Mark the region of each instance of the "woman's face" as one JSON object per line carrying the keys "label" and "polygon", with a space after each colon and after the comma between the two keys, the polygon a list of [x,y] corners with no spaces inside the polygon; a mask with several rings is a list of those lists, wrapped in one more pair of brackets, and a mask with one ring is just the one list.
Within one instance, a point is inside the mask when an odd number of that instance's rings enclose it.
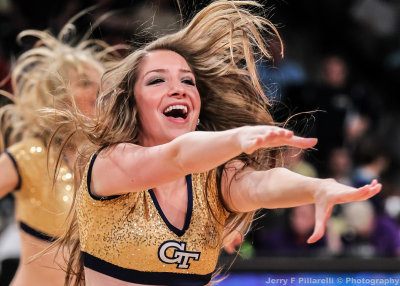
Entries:
{"label": "woman's face", "polygon": [[96,100],[97,92],[99,85],[101,74],[99,70],[93,67],[87,66],[84,74],[71,71],[69,74],[70,86],[71,92],[74,99],[76,105],[79,110],[84,114],[91,117],[95,115],[95,104]]}
{"label": "woman's face", "polygon": [[140,143],[144,146],[152,146],[166,143],[181,135],[195,130],[199,115],[201,104],[199,93],[196,86],[195,78],[189,66],[184,58],[180,55],[172,51],[166,50],[156,50],[148,53],[143,59],[140,65],[137,80],[134,87],[134,94],[138,110],[139,119],[141,124],[141,132]]}

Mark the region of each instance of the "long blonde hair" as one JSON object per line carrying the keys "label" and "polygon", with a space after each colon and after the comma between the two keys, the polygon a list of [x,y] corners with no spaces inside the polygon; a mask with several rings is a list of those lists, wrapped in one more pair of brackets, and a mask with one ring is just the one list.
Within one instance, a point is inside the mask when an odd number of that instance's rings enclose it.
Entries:
{"label": "long blonde hair", "polygon": [[54,120],[43,120],[38,110],[47,107],[62,109],[74,102],[69,89],[69,73],[73,72],[83,76],[89,67],[103,73],[115,59],[112,55],[116,49],[99,40],[83,40],[77,43],[74,37],[76,27],[69,21],[56,37],[47,31],[31,30],[25,30],[18,35],[18,40],[22,41],[25,37],[32,37],[36,39],[34,46],[19,56],[12,68],[11,80],[12,86],[12,95],[2,90],[1,92],[13,100],[14,104],[6,106],[0,109],[1,137],[1,145],[2,149],[27,137],[39,137],[47,144],[56,126]]}
{"label": "long blonde hair", "polygon": [[[82,15],[83,11],[70,20],[56,37],[48,31],[30,30],[25,30],[18,35],[19,42],[27,37],[32,37],[36,40],[33,47],[19,56],[13,66],[11,75],[12,93],[1,91],[5,95],[9,97],[14,103],[0,108],[0,151],[21,140],[33,137],[40,138],[50,151],[49,146],[55,144],[57,148],[64,151],[65,144],[61,145],[65,139],[64,134],[56,131],[65,119],[57,114],[69,110],[69,114],[79,114],[82,121],[89,119],[79,112],[70,88],[70,76],[73,72],[80,78],[87,78],[89,70],[94,70],[98,72],[100,82],[100,75],[108,68],[112,67],[121,57],[118,51],[122,49],[126,49],[126,45],[117,45],[111,46],[103,41],[95,39],[87,39],[85,34],[80,40],[77,36],[73,21]],[[69,147],[74,149],[87,138],[67,135]],[[58,155],[55,165],[60,164],[61,153],[52,153]],[[54,169],[54,184],[57,176]],[[44,254],[42,253],[32,258],[32,260]],[[55,166],[51,165],[51,174]]]}
{"label": "long blonde hair", "polygon": [[[78,117],[69,116],[70,122],[64,122],[65,132],[69,130],[68,126],[85,135],[91,143],[77,171],[81,173],[89,158],[98,148],[124,142],[138,144],[141,127],[138,117],[135,99],[133,92],[141,61],[148,52],[156,50],[170,50],[182,55],[194,73],[202,104],[198,130],[213,131],[225,130],[246,125],[275,125],[274,121],[268,110],[270,105],[258,78],[256,63],[263,58],[272,58],[268,48],[268,41],[272,39],[277,40],[282,44],[280,37],[274,25],[256,12],[262,11],[263,6],[253,1],[216,1],[197,13],[187,26],[178,32],[164,36],[133,52],[116,66],[106,72],[103,77],[103,82],[97,103],[98,117],[95,122],[80,121]],[[58,243],[70,247],[71,258],[68,264],[66,284],[70,283],[75,276],[75,285],[83,285],[84,281],[82,259],[80,255],[79,239],[77,234],[78,228],[73,208],[69,228]],[[266,169],[276,166],[276,150],[261,150],[251,155],[242,155],[235,158],[242,161],[244,167],[251,166],[256,169]],[[236,228],[245,233],[255,213],[232,213],[228,219],[226,226],[228,234]],[[219,166],[217,174],[220,179],[225,166]],[[68,114],[61,114],[65,119]]]}

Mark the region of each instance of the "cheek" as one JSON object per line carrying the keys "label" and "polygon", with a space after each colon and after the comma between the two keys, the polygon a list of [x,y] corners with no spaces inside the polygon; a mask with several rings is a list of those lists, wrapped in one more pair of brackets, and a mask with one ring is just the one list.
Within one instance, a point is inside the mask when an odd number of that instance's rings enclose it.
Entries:
{"label": "cheek", "polygon": [[78,104],[91,104],[93,105],[96,99],[96,93],[91,90],[87,90],[87,91],[82,90],[74,94],[74,96],[75,102]]}
{"label": "cheek", "polygon": [[195,108],[198,113],[200,113],[201,107],[201,99],[199,95],[197,95],[196,100],[196,106]]}
{"label": "cheek", "polygon": [[152,114],[158,111],[158,109],[161,99],[159,90],[153,88],[151,89],[147,88],[149,89],[141,89],[136,92],[138,93],[135,93],[135,97],[136,103],[139,113],[145,112],[151,114]]}
{"label": "cheek", "polygon": [[200,94],[197,88],[198,87],[194,87],[193,89],[189,91],[190,97],[190,99],[193,105],[193,108],[197,111],[199,111],[201,107],[201,99]]}
{"label": "cheek", "polygon": [[140,100],[136,102],[136,104],[139,121],[145,126],[154,125],[157,110],[151,105],[149,101],[144,101]]}

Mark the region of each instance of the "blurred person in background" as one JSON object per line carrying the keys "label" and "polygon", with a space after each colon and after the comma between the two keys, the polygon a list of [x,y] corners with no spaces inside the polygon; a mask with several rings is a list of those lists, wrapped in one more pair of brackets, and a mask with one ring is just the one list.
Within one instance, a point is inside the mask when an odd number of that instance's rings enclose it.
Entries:
{"label": "blurred person in background", "polygon": [[342,205],[343,213],[343,219],[345,223],[345,228],[341,235],[342,241],[341,254],[347,256],[370,257],[396,257],[400,256],[400,242],[399,229],[395,221],[386,215],[377,213],[371,202],[367,200],[362,202],[357,202],[353,204],[348,204]]}
{"label": "blurred person in background", "polygon": [[331,150],[328,158],[327,167],[327,175],[332,178],[336,179],[337,181],[348,185],[352,184],[351,176],[352,172],[353,164],[352,154],[350,152],[347,148],[341,147],[343,148],[335,148]]}
{"label": "blurred person in background", "polygon": [[374,112],[369,102],[364,85],[354,81],[355,75],[350,74],[348,65],[345,59],[337,55],[330,55],[325,57],[321,63],[321,81],[316,87],[307,89],[302,95],[302,102],[304,110],[319,110],[319,112],[315,112],[315,135],[319,140],[316,154],[313,162],[316,166],[321,176],[325,177],[329,176],[328,172],[328,162],[331,151],[337,148],[347,148],[352,154],[352,150],[364,133],[370,128]]}
{"label": "blurred person in background", "polygon": [[[341,242],[337,252],[339,254],[349,256],[369,257],[380,256],[398,256],[400,253],[400,239],[399,228],[396,222],[385,210],[385,203],[387,192],[385,188],[380,194],[366,201],[353,204],[345,204],[340,206],[340,210],[334,219],[336,226],[341,225],[341,227],[336,227],[337,233],[341,238]],[[375,135],[371,133],[367,133],[361,139],[354,151],[354,168],[350,174],[351,185],[355,187],[361,186],[369,180],[374,179],[382,180],[382,177],[390,165],[390,148]]]}
{"label": "blurred person in background", "polygon": [[257,255],[272,256],[294,256],[309,257],[327,254],[325,237],[312,245],[307,242],[308,238],[313,232],[315,221],[315,209],[314,205],[304,205],[285,210],[283,223],[271,228],[261,228],[254,233],[254,246],[256,249]]}
{"label": "blurred person in background", "polygon": [[[381,180],[384,173],[390,166],[390,149],[385,142],[382,142],[380,138],[368,132],[363,138],[357,146],[354,153],[354,163],[355,165],[351,175],[351,185],[355,187],[361,186],[369,180],[374,179]],[[374,207],[376,212],[380,214],[384,213],[385,192],[384,190],[381,194],[370,199]]]}
{"label": "blurred person in background", "polygon": [[[50,252],[31,262],[33,257],[45,249],[62,234],[65,221],[72,201],[74,180],[72,171],[78,146],[81,142],[80,138],[74,138],[60,157],[48,148],[51,138],[57,144],[61,143],[58,138],[52,138],[52,131],[56,128],[53,120],[42,120],[38,111],[43,108],[50,107],[66,110],[79,109],[86,117],[94,116],[96,95],[101,75],[106,67],[112,63],[115,58],[110,55],[115,49],[100,41],[94,40],[73,41],[74,28],[72,23],[68,23],[56,38],[48,32],[33,30],[26,30],[20,34],[20,39],[31,36],[37,40],[34,47],[20,55],[12,71],[12,83],[13,91],[10,97],[16,103],[1,108],[2,145],[4,149],[0,156],[0,198],[13,191],[16,204],[15,208],[21,242],[21,254],[19,266],[11,285],[16,286],[30,285],[35,286],[51,286],[64,284],[65,272],[60,269],[63,265],[63,256],[69,254]],[[53,186],[51,173],[52,167],[58,160],[62,164]]]}

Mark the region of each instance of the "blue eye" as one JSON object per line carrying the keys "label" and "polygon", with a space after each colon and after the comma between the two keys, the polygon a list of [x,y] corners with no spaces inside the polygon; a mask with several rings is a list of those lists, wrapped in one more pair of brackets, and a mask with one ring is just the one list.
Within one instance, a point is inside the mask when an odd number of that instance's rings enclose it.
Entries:
{"label": "blue eye", "polygon": [[191,79],[186,79],[181,81],[184,83],[190,85],[195,86],[195,84],[193,80]]}
{"label": "blue eye", "polygon": [[147,85],[152,85],[160,83],[165,81],[164,80],[160,78],[155,78],[157,79],[153,79],[148,82]]}

